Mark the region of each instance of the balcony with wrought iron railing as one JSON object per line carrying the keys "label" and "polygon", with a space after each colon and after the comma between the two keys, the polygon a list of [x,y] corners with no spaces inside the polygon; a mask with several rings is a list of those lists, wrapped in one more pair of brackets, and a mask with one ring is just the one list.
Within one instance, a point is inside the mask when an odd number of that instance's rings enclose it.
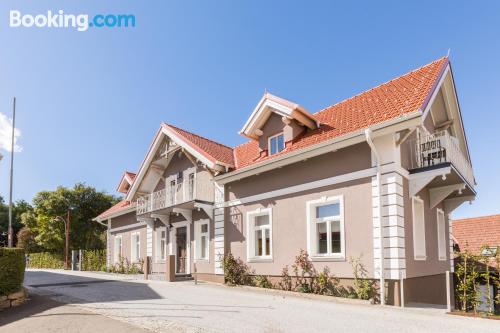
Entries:
{"label": "balcony with wrought iron railing", "polygon": [[438,167],[445,164],[451,164],[470,186],[474,188],[475,182],[472,167],[468,159],[462,151],[459,144],[458,139],[452,136],[446,131],[442,131],[432,134],[420,134],[419,139],[408,140],[407,143],[411,152],[410,170],[414,170],[422,168]]}
{"label": "balcony with wrought iron railing", "polygon": [[214,192],[214,183],[207,180],[185,179],[185,181],[166,184],[166,187],[160,190],[138,198],[137,201],[136,211],[137,215],[140,215],[157,211],[182,204],[184,203],[197,201],[204,202],[213,203],[215,195]]}

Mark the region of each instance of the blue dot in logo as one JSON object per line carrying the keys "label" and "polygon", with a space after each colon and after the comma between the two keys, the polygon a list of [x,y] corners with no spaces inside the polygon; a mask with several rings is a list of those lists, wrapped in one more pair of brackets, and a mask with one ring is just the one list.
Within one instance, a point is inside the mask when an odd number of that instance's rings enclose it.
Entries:
{"label": "blue dot in logo", "polygon": [[89,24],[89,27],[93,27],[93,23],[91,21]]}

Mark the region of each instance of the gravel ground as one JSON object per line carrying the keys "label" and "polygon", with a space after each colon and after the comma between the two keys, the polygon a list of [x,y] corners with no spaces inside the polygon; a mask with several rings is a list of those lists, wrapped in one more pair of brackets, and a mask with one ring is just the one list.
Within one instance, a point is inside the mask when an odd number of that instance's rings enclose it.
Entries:
{"label": "gravel ground", "polygon": [[25,285],[37,293],[49,295],[56,300],[76,305],[89,311],[159,332],[357,332],[469,332],[473,331],[500,332],[500,321],[447,315],[440,309],[425,309],[385,307],[353,303],[305,299],[301,297],[286,296],[206,283],[195,285],[192,281],[171,283],[159,281],[138,281],[126,276],[84,272],[68,272],[53,270],[29,270],[26,274]]}

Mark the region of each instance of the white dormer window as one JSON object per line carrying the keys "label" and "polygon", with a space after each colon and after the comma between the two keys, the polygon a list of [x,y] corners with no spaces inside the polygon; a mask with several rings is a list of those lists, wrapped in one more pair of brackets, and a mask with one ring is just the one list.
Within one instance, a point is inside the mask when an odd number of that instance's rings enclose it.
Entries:
{"label": "white dormer window", "polygon": [[284,150],[285,148],[284,138],[284,134],[283,133],[279,133],[279,134],[269,137],[268,141],[269,153],[271,155],[278,153]]}

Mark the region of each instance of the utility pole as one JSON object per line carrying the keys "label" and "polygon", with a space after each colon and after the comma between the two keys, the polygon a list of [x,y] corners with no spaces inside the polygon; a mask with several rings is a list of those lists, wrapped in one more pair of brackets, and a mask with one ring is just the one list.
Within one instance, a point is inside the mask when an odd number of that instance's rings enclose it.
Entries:
{"label": "utility pole", "polygon": [[13,247],[13,239],[12,216],[12,211],[13,179],[13,171],[14,153],[14,149],[15,127],[16,104],[16,99],[14,96],[13,101],[13,116],[12,127],[11,146],[11,150],[10,173],[10,181],[9,204],[9,214],[8,237],[8,247]]}

